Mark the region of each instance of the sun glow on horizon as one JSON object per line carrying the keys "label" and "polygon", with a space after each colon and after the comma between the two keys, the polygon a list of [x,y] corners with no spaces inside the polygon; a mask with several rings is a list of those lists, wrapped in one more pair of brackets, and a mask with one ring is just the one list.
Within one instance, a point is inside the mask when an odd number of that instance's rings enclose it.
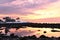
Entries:
{"label": "sun glow on horizon", "polygon": [[[39,10],[41,9],[37,10],[34,10],[33,13],[35,14],[39,14],[40,16],[40,18],[49,18],[60,17],[60,9],[58,4],[52,4],[45,9]],[[60,4],[60,3],[59,2],[59,4]]]}

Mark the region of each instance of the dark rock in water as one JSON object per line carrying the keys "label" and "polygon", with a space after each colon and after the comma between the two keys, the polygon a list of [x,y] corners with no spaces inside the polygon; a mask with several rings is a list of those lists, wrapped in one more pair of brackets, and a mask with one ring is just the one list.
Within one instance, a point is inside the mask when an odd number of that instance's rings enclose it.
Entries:
{"label": "dark rock in water", "polygon": [[45,30],[44,33],[47,33]]}
{"label": "dark rock in water", "polygon": [[51,30],[51,32],[60,32],[59,30]]}
{"label": "dark rock in water", "polygon": [[39,29],[38,31],[40,31]]}

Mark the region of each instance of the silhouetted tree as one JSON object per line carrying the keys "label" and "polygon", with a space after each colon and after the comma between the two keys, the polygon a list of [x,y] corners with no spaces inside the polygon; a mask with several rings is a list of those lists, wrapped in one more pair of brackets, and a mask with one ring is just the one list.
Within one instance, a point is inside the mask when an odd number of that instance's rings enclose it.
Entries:
{"label": "silhouetted tree", "polygon": [[5,32],[6,36],[9,31],[9,29],[7,28],[5,28]]}
{"label": "silhouetted tree", "polygon": [[15,22],[15,19],[11,19],[10,17],[4,17],[3,20],[4,18],[5,22]]}
{"label": "silhouetted tree", "polygon": [[60,40],[60,37],[58,37],[58,40]]}
{"label": "silhouetted tree", "polygon": [[11,36],[10,37],[14,38],[12,37],[14,37],[14,33],[13,33],[9,35]]}
{"label": "silhouetted tree", "polygon": [[19,20],[21,18],[18,17],[15,19]]}
{"label": "silhouetted tree", "polygon": [[4,21],[0,19],[0,22],[2,22]]}
{"label": "silhouetted tree", "polygon": [[20,22],[20,18],[18,17],[15,19],[19,22]]}

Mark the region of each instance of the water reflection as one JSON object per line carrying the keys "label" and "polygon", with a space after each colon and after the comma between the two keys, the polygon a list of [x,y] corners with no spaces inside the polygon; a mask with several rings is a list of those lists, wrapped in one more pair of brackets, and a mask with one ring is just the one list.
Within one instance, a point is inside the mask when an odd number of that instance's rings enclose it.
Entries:
{"label": "water reflection", "polygon": [[[59,36],[60,32],[52,32],[50,31],[53,29],[49,28],[37,28],[28,27],[24,28],[19,28],[17,31],[16,28],[13,28],[9,29],[8,35],[12,33],[15,33],[15,35],[22,36],[22,37],[25,36],[29,36],[36,35],[38,37],[42,35],[45,35],[51,37],[51,36],[58,37],[60,36],[60,34]],[[56,29],[56,28],[53,30],[59,30],[60,31],[60,29]],[[4,30],[0,30],[3,32],[4,34]],[[46,33],[43,32],[46,31]]]}

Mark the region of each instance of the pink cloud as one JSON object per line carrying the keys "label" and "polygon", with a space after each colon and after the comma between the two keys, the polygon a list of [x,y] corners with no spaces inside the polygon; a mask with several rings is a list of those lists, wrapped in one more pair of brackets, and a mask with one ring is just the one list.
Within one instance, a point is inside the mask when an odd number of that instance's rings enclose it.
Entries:
{"label": "pink cloud", "polygon": [[[49,5],[58,1],[60,1],[60,0],[17,0],[7,3],[8,6],[5,6],[6,4],[5,5],[1,4],[0,7],[0,14],[4,14],[8,15],[6,14],[11,14],[9,16],[11,16],[12,15],[13,18],[13,16],[12,14],[16,14],[21,16],[28,15],[26,14],[30,15],[28,14],[33,14],[31,11],[39,9],[40,10],[47,8],[48,5],[49,7]],[[31,22],[29,21],[34,22],[60,22],[60,19],[58,18],[48,18],[46,19],[38,19],[34,20],[30,19],[32,20],[26,19],[27,20],[23,19],[25,21],[27,21]],[[14,17],[17,17],[15,15],[14,16]],[[4,16],[6,16],[4,15],[2,15]],[[23,15],[21,15],[21,14],[22,14]],[[1,17],[1,16],[0,15],[0,17]]]}
{"label": "pink cloud", "polygon": [[[50,0],[15,0],[13,1],[8,3],[2,4],[0,4],[0,13],[4,13],[2,14],[6,13],[4,14],[9,13],[10,14],[11,13],[15,13],[24,14],[25,12],[25,15],[28,11],[28,15],[29,13],[28,9],[29,11],[29,9],[34,10],[41,8],[39,9],[45,9],[45,5],[47,7],[46,5],[50,6],[48,5],[51,3],[53,3],[59,1],[57,0],[52,0],[54,1]],[[27,11],[26,13],[24,10],[28,10]]]}

